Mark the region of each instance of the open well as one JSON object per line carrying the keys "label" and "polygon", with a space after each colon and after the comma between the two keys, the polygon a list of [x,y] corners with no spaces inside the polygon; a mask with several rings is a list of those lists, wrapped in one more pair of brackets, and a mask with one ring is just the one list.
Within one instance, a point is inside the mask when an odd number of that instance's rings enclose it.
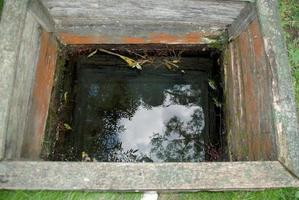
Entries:
{"label": "open well", "polygon": [[[6,0],[0,28],[1,61],[1,91],[0,139],[1,143],[0,184],[2,189],[100,190],[221,190],[269,188],[298,186],[299,164],[299,145],[298,124],[287,59],[279,27],[275,1],[266,0],[254,1],[191,1],[155,2],[141,1],[139,5],[130,0],[112,3],[105,1],[58,1],[54,0],[28,1]],[[123,56],[137,60],[142,70],[130,67]]]}
{"label": "open well", "polygon": [[[221,83],[220,52],[209,48],[191,45],[123,45],[103,46],[93,47],[73,47],[67,50],[69,55],[62,70],[56,72],[57,81],[54,87],[44,142],[43,157],[48,160],[59,160],[72,161],[93,160],[103,162],[199,162],[225,159],[225,137],[224,133],[222,108],[223,101]],[[131,67],[115,53],[135,60],[140,63],[140,69]]]}

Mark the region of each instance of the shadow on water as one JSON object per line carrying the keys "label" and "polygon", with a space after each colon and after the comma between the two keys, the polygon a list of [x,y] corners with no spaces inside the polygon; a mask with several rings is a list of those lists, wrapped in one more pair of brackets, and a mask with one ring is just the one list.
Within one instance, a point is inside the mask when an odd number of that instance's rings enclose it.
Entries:
{"label": "shadow on water", "polygon": [[212,74],[211,70],[214,66],[213,62],[209,59],[204,58],[190,57],[183,59],[180,64],[184,72],[170,70],[150,64],[141,71],[129,69],[124,63],[112,56],[102,55],[97,55],[91,58],[81,57],[76,61],[76,79],[74,89],[74,102],[72,114],[72,130],[63,136],[63,140],[57,144],[49,160],[86,161],[115,162],[199,162],[211,160],[223,160],[219,149],[223,148],[220,144],[222,130],[217,121],[217,108],[213,102],[209,80]]}

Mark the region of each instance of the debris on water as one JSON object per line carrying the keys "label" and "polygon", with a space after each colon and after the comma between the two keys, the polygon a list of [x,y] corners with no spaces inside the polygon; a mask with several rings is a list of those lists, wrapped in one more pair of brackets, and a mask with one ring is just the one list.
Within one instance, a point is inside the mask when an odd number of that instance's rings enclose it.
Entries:
{"label": "debris on water", "polygon": [[64,128],[67,130],[72,130],[71,126],[69,124],[65,123],[64,124]]}
{"label": "debris on water", "polygon": [[222,103],[221,103],[214,97],[212,98],[214,103],[216,107],[222,107]]}
{"label": "debris on water", "polygon": [[[52,154],[50,160],[56,161],[139,162],[196,162],[222,160],[222,144],[217,134],[220,129],[218,115],[218,110],[221,110],[221,98],[218,98],[218,92],[221,88],[215,75],[213,66],[218,64],[209,57],[198,57],[188,54],[181,57],[181,51],[177,50],[173,51],[158,52],[158,56],[154,52],[130,51],[125,48],[121,49],[87,49],[73,64],[73,77],[70,90],[63,89],[57,96],[61,105],[58,109],[61,114],[59,118],[59,126],[55,126],[57,139],[55,149],[51,149]],[[127,66],[140,70],[130,70]]]}
{"label": "debris on water", "polygon": [[91,53],[86,57],[89,58],[93,56],[97,53],[98,49],[97,49]]}
{"label": "debris on water", "polygon": [[164,59],[165,60],[163,60],[165,65],[169,70],[173,70],[175,67],[176,69],[180,67],[175,63],[177,63],[180,61],[176,60],[175,61],[175,62]]}
{"label": "debris on water", "polygon": [[129,66],[129,67],[133,68],[137,68],[138,70],[142,70],[142,68],[141,63],[140,63],[137,61],[133,59],[126,56],[121,55],[104,49],[98,49],[102,52],[104,52],[108,54],[117,56],[124,60]]}
{"label": "debris on water", "polygon": [[216,87],[215,81],[210,79],[208,81],[209,86],[214,90],[218,89]]}
{"label": "debris on water", "polygon": [[92,160],[87,153],[83,151],[82,154],[82,161],[89,162],[93,161]]}
{"label": "debris on water", "polygon": [[64,103],[67,103],[68,92],[65,92],[64,95]]}

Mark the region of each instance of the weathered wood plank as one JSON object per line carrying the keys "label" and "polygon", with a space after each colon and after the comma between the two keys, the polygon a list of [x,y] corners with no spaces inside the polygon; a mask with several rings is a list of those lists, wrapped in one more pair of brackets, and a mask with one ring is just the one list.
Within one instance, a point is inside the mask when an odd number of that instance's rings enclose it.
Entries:
{"label": "weathered wood plank", "polygon": [[7,131],[7,124],[8,122],[12,96],[15,79],[15,75],[17,66],[17,62],[19,53],[23,30],[24,24],[26,17],[28,0],[5,0],[4,3],[4,7],[2,17],[0,23],[0,58],[1,62],[0,73],[0,132],[0,159],[3,159],[5,150],[5,143]]}
{"label": "weathered wood plank", "polygon": [[10,114],[8,123],[6,144],[6,148],[5,159],[15,159],[19,158],[21,152],[21,148],[27,120],[27,116],[29,108],[29,102],[35,73],[35,69],[39,52],[39,39],[40,35],[39,28],[39,24],[31,14],[32,13],[28,13],[25,21],[25,25],[22,37],[18,59],[16,64],[17,66],[15,77],[16,80],[13,89],[13,94],[12,94]]}
{"label": "weathered wood plank", "polygon": [[0,162],[0,189],[7,189],[51,190],[78,190],[101,191],[106,190],[127,191],[160,190],[177,190],[181,191],[190,190],[231,190],[256,189],[286,187],[298,187],[299,183],[297,179],[291,176],[278,161],[274,162],[231,162],[223,163],[219,162],[215,163],[109,163],[63,162]]}
{"label": "weathered wood plank", "polygon": [[230,153],[230,159],[240,161],[248,160],[252,161],[263,160],[277,160],[276,146],[275,139],[276,139],[273,122],[272,109],[270,102],[272,101],[272,91],[271,87],[272,77],[271,70],[265,54],[263,41],[257,17],[253,22],[251,22],[243,32],[237,38],[230,42],[230,56],[225,56],[230,60],[229,64],[224,65],[227,72],[226,76],[226,89],[225,93],[226,103],[227,121],[228,141]]}
{"label": "weathered wood plank", "polygon": [[207,25],[215,30],[224,29],[229,24],[233,22],[247,3],[238,1],[218,1],[212,0],[208,1],[178,0],[157,1],[151,0],[142,0],[137,2],[132,0],[128,0],[124,1],[120,0],[115,1],[97,0],[75,1],[67,0],[63,1],[53,0],[43,0],[57,24],[58,31],[60,32],[67,27],[73,27],[80,26],[83,32],[85,27],[82,25],[97,26],[103,28],[103,26],[116,25],[119,27],[118,31],[122,31],[122,29],[134,29],[134,25],[143,24],[143,29],[151,28],[151,24],[158,24],[161,26],[168,25],[168,26],[174,23],[187,25],[195,27],[198,29],[205,29]]}
{"label": "weathered wood plank", "polygon": [[47,8],[46,8],[40,0],[30,0],[29,4],[29,8],[31,12],[35,17],[36,19],[44,29],[48,32],[54,32],[55,28],[55,23]]}
{"label": "weathered wood plank", "polygon": [[260,21],[264,41],[265,49],[271,68],[273,75],[272,87],[273,97],[274,121],[276,132],[276,138],[278,149],[278,159],[292,172],[299,177],[299,134],[298,121],[291,75],[286,48],[282,35],[278,11],[278,4],[277,0],[258,0],[257,3],[258,14]]}
{"label": "weathered wood plank", "polygon": [[[209,37],[216,37],[223,33],[223,31],[213,31],[209,32],[195,31],[198,29],[190,29],[190,26],[187,30],[185,29],[179,29],[187,26],[179,26],[181,25],[173,26],[164,26],[154,25],[150,28],[144,30],[144,26],[135,26],[131,29],[122,29],[113,25],[110,26],[101,28],[102,27],[90,28],[74,27],[70,27],[70,29],[65,29],[61,32],[57,33],[59,40],[64,44],[153,44],[151,43],[160,44],[206,44],[210,41]],[[158,32],[149,32],[155,27],[158,29],[153,29]]]}
{"label": "weathered wood plank", "polygon": [[258,141],[258,148],[254,148],[257,153],[259,159],[273,160],[277,160],[277,154],[276,139],[274,127],[273,112],[272,105],[268,103],[273,101],[272,94],[272,85],[273,75],[268,61],[266,55],[263,43],[263,40],[258,19],[257,19],[248,25],[248,31],[250,46],[252,53],[252,58],[250,59],[254,61],[253,69],[252,70],[255,75],[255,80],[254,89],[257,99],[257,105],[259,111],[257,115],[259,119],[259,125],[255,126],[256,130],[255,136]]}
{"label": "weathered wood plank", "polygon": [[257,16],[256,11],[255,5],[250,3],[244,8],[242,10],[240,14],[235,20],[228,28],[228,32],[229,40],[231,40],[239,36],[248,26]]}
{"label": "weathered wood plank", "polygon": [[28,113],[28,117],[26,123],[26,129],[22,143],[21,150],[21,158],[29,159],[34,160],[39,160],[39,156],[41,151],[46,123],[46,118],[47,118],[50,100],[53,85],[55,68],[56,68],[57,50],[57,43],[55,39],[51,33],[42,32],[40,40],[40,48],[38,60],[36,67],[35,75],[33,74],[35,82],[32,85],[31,100]]}

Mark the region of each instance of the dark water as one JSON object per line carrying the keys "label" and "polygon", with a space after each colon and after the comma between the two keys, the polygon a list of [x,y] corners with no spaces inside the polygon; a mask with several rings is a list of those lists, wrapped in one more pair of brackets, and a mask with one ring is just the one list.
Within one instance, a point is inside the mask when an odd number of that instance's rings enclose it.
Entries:
{"label": "dark water", "polygon": [[98,64],[83,61],[78,64],[77,75],[76,94],[72,130],[66,139],[66,144],[68,153],[67,160],[88,160],[108,162],[196,162],[205,161],[208,147],[211,142],[210,132],[215,129],[214,124],[210,122],[213,115],[209,98],[208,71],[200,70],[195,66],[190,66],[184,73],[166,70],[162,67],[157,68],[153,66],[145,67],[141,72],[129,69],[125,66],[114,66],[110,63],[105,66],[102,61]]}

